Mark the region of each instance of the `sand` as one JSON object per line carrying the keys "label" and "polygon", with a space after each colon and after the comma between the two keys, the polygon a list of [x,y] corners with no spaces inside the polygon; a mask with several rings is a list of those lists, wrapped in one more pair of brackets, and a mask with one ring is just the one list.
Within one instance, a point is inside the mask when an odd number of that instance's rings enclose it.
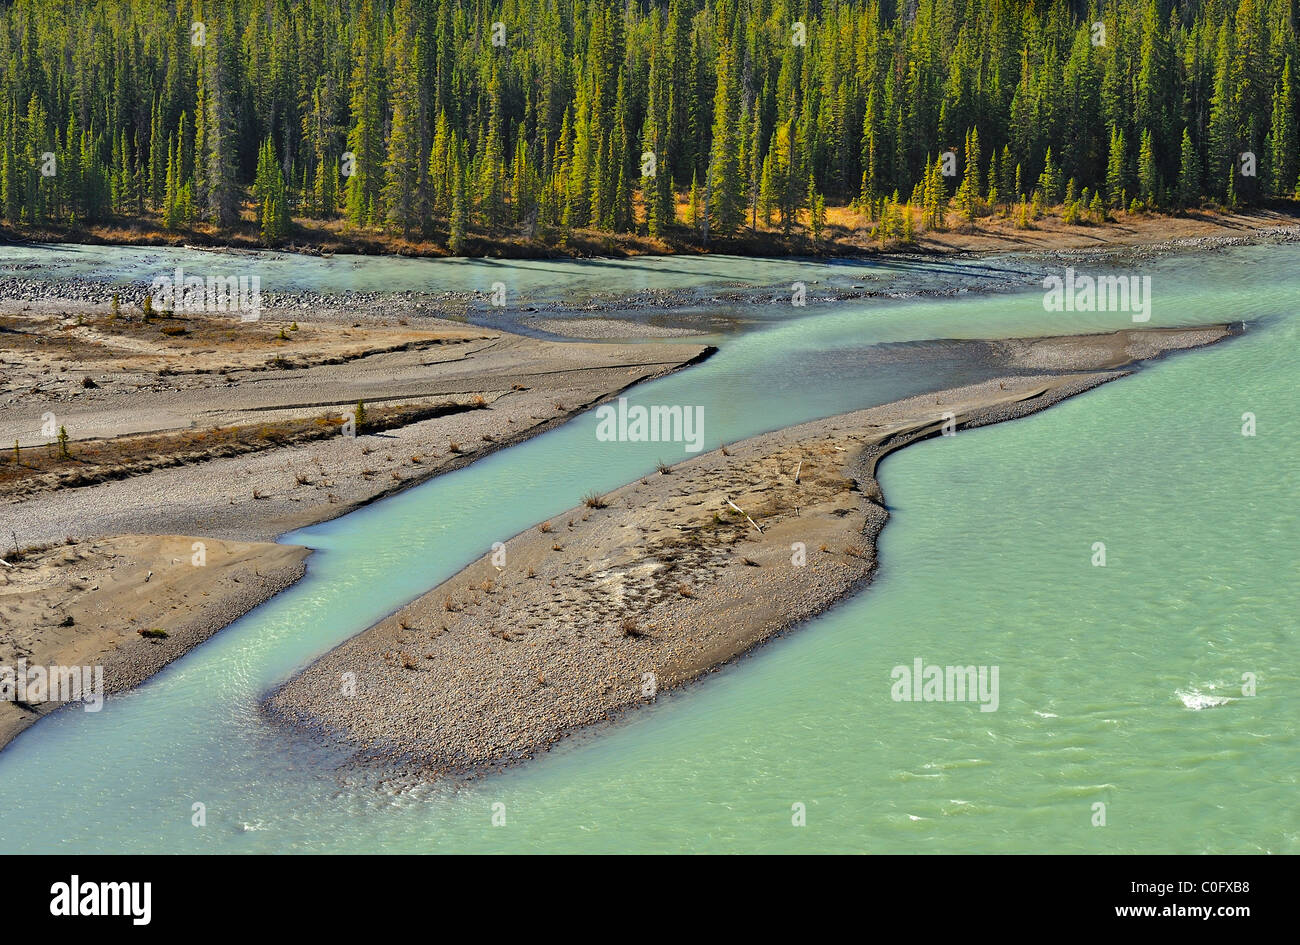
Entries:
{"label": "sand", "polygon": [[[504,559],[482,558],[390,617],[320,658],[277,690],[263,704],[269,717],[304,734],[352,750],[358,762],[409,766],[427,775],[479,772],[534,756],[566,735],[654,700],[658,692],[696,680],[829,606],[868,581],[876,566],[876,538],[889,516],[874,471],[883,455],[923,438],[1020,417],[1132,372],[1137,361],[1222,340],[1233,332],[1227,325],[1190,329],[1127,330],[1110,334],[982,342],[1007,368],[1043,370],[927,394],[754,437],[643,478],[529,529],[506,542]],[[340,684],[355,673],[355,693]]]}
{"label": "sand", "polygon": [[[186,319],[187,335],[167,336],[147,325],[42,312],[11,315],[0,337],[0,442],[25,446],[15,467],[10,448],[0,453],[0,542],[12,567],[0,565],[0,664],[103,665],[109,692],[135,685],[301,576],[306,549],[269,543],[279,534],[334,517],[543,432],[635,384],[693,364],[715,350],[699,344],[560,343],[425,318],[418,329],[400,324],[297,322],[286,318],[250,327],[233,318]],[[340,425],[361,400],[373,415],[390,408],[459,410],[389,429],[343,436]],[[27,709],[0,702],[0,746],[55,706],[46,703]],[[256,431],[307,418],[329,435],[287,446]],[[57,447],[39,432],[46,411],[68,430],[71,459],[44,471]],[[116,464],[100,459],[148,434],[164,444],[140,461]],[[213,428],[250,428],[233,456],[227,445],[212,445]],[[196,540],[207,545],[207,566],[190,565]],[[146,640],[139,629],[161,629],[169,635]],[[292,359],[289,368],[266,363],[277,357]],[[278,324],[292,340],[281,343]]]}
{"label": "sand", "polygon": [[[33,360],[28,346],[53,332],[50,316],[12,316],[23,332],[0,333],[0,360],[23,364],[21,373],[0,373],[0,443],[24,446],[27,466],[57,450],[40,429],[47,411],[68,431],[71,460],[50,473],[23,468],[24,478],[15,482],[12,449],[0,450],[0,533],[16,532],[21,545],[149,530],[266,542],[283,532],[333,517],[537,434],[634,385],[696,362],[715,350],[702,344],[553,342],[427,319],[423,329],[301,323],[290,350],[277,347],[276,332],[259,325],[251,341],[235,318],[220,326],[193,321],[192,350],[180,350],[178,341],[133,327],[100,326],[97,347],[74,346]],[[266,425],[309,418],[337,431],[361,400],[371,409],[479,404],[486,408],[451,414],[355,438],[338,435],[284,447],[255,433]],[[99,461],[95,455],[145,433],[171,435],[171,444],[130,465]],[[235,425],[253,429],[237,456],[203,439],[205,431]],[[236,367],[282,349],[304,367]],[[140,359],[171,366],[164,376],[142,369]],[[86,389],[80,379],[88,375],[98,386]],[[57,319],[79,333],[74,319]]]}
{"label": "sand", "polygon": [[[126,691],[303,575],[308,550],[299,546],[225,541],[176,535],[126,536],[63,543],[8,558],[0,570],[0,665],[14,666],[22,659],[29,665],[102,666],[105,692]],[[53,701],[23,705],[0,700],[0,748],[30,725],[61,706]]]}

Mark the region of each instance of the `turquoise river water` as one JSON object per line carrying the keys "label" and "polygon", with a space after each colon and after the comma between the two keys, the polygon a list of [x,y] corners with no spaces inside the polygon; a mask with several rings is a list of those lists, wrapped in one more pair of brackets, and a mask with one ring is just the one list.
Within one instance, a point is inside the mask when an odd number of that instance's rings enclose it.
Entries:
{"label": "turquoise river water", "polygon": [[[1152,325],[1247,320],[1245,335],[1207,350],[1178,355],[1030,418],[917,444],[887,459],[880,476],[892,517],[881,538],[881,567],[873,586],[718,674],[506,772],[467,782],[424,784],[352,771],[330,753],[267,723],[256,709],[262,696],[295,670],[529,525],[649,471],[669,447],[597,442],[593,414],[390,499],[282,539],[316,548],[304,579],[97,714],[67,709],[31,728],[0,755],[0,850],[7,852],[1300,852],[1300,688],[1297,353],[1300,246],[1257,246],[1142,262],[1140,273],[1152,276]],[[720,353],[699,366],[633,390],[632,402],[705,406],[706,446],[979,376],[982,369],[935,343],[911,367],[900,367],[898,343],[1113,329],[1133,324],[1128,313],[1046,313],[1041,286],[1020,291],[778,308],[744,331],[719,339]],[[995,713],[971,702],[894,702],[890,670],[919,658],[928,664],[998,666],[1000,697]],[[657,270],[654,285],[746,282],[744,262],[714,260],[680,277]],[[781,261],[749,280],[760,285],[795,279],[818,264]],[[888,280],[885,264],[861,263],[835,278]],[[47,263],[46,251],[5,249],[4,262]],[[1242,436],[1243,413],[1256,415],[1256,436]],[[1094,542],[1106,543],[1106,566],[1093,566]],[[206,826],[193,826],[193,804],[206,805]],[[805,805],[806,827],[792,826],[794,804]],[[582,279],[599,279],[598,264],[581,263]]]}

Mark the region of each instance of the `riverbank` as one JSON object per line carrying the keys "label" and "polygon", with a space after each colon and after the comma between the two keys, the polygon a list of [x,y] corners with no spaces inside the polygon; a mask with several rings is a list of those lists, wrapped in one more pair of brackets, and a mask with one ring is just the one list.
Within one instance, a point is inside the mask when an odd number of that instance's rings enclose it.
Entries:
{"label": "riverbank", "polygon": [[[808,314],[844,302],[950,297],[1026,290],[1068,267],[1109,272],[1143,267],[1160,258],[1191,253],[1209,254],[1240,246],[1285,243],[1300,239],[1298,219],[1280,210],[1255,210],[1232,214],[1193,214],[1183,217],[1136,216],[1099,225],[1067,226],[1052,218],[1027,231],[986,219],[968,232],[953,228],[915,246],[881,252],[865,247],[850,258],[824,259],[789,254],[768,258],[691,254],[624,261],[507,264],[497,260],[341,256],[330,260],[252,248],[130,249],[119,259],[97,246],[4,246],[0,266],[0,341],[10,319],[49,318],[67,335],[78,321],[100,323],[113,311],[114,299],[127,319],[138,318],[152,279],[173,275],[179,265],[191,274],[259,276],[262,323],[273,331],[267,340],[295,367],[300,336],[275,337],[275,329],[312,322],[362,334],[406,328],[412,333],[448,325],[571,340],[661,340],[733,333],[781,314]],[[175,323],[158,319],[150,331],[176,330]],[[244,323],[240,337],[257,334]]]}
{"label": "riverbank", "polygon": [[[715,349],[697,344],[552,342],[426,318],[417,329],[390,318],[386,324],[270,320],[247,325],[214,316],[135,321],[30,313],[5,319],[0,339],[0,443],[0,526],[24,545],[147,531],[259,541],[339,515],[545,431],[638,383],[698,362]],[[359,402],[367,413],[355,436],[347,435]],[[184,334],[166,335],[157,324],[182,326]],[[66,454],[53,437],[60,428],[67,432]]]}
{"label": "riverbank", "polygon": [[[570,259],[723,253],[753,256],[815,256],[838,257],[899,253],[949,254],[1075,250],[1162,242],[1167,240],[1232,238],[1263,230],[1300,225],[1300,204],[1278,200],[1274,205],[1233,210],[1197,209],[1178,214],[1111,211],[1106,221],[1062,222],[1062,207],[1051,208],[1028,228],[1021,228],[1009,217],[988,214],[972,223],[953,223],[945,229],[920,233],[913,244],[883,244],[871,235],[872,221],[849,207],[829,207],[824,236],[814,243],[801,225],[787,235],[778,228],[741,229],[735,236],[704,241],[695,229],[681,224],[660,237],[579,229],[538,236],[469,232],[463,256],[499,259]],[[252,250],[273,249],[313,256],[343,255],[429,257],[451,257],[445,242],[407,238],[377,230],[350,226],[341,221],[295,220],[290,239],[272,248],[262,243],[257,227],[249,223],[223,231],[205,223],[181,230],[166,230],[157,215],[147,214],[142,218],[76,226],[0,227],[0,238],[16,241],[134,246],[190,246]]]}
{"label": "riverbank", "polygon": [[413,766],[426,774],[482,771],[531,757],[578,729],[606,720],[702,676],[822,610],[869,581],[876,565],[875,540],[889,515],[874,472],[882,457],[918,439],[1029,415],[1082,391],[1128,375],[1145,359],[1222,340],[1233,332],[1226,325],[1200,328],[1132,330],[1110,334],[979,342],[1007,375],[757,436],[662,470],[552,518],[505,542],[504,555],[483,557],[417,600],[319,659],[270,695],[263,706],[269,717],[300,732],[352,750],[360,761]]}
{"label": "riverbank", "polygon": [[[308,549],[289,545],[237,542],[173,535],[125,535],[98,539],[73,540],[8,556],[0,574],[0,666],[16,667],[21,659],[29,667],[102,667],[105,694],[128,690],[297,580],[303,575]],[[0,749],[29,726],[62,706],[52,701],[19,702],[17,698],[0,700]]]}
{"label": "riverbank", "polygon": [[[416,329],[390,318],[387,324],[283,320],[241,326],[237,318],[195,317],[155,320],[28,313],[7,318],[0,334],[0,442],[18,444],[0,453],[0,532],[6,546],[0,571],[0,665],[99,665],[109,693],[132,687],[302,576],[307,550],[272,543],[276,535],[342,515],[552,428],[630,387],[698,362],[715,350],[703,345],[558,343],[427,319]],[[58,705],[0,703],[0,746]],[[40,431],[51,414],[53,427],[69,433],[65,445]],[[352,432],[358,402],[366,404],[366,419]],[[195,543],[206,548],[206,564],[193,564]],[[184,333],[164,334],[159,326],[184,326]]]}

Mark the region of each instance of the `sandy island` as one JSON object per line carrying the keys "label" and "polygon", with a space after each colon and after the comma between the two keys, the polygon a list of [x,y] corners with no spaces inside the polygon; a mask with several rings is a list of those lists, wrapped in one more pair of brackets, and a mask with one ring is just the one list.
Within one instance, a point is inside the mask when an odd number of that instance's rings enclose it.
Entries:
{"label": "sandy island", "polygon": [[[329,652],[270,695],[263,706],[270,717],[306,734],[352,750],[358,761],[414,766],[426,774],[479,771],[530,757],[572,732],[652,700],[657,692],[694,680],[832,604],[868,581],[876,565],[875,539],[889,517],[874,472],[882,456],[925,437],[1025,416],[1134,371],[1137,362],[1172,351],[1216,343],[1234,332],[1222,325],[1183,329],[1134,329],[1105,334],[981,342],[1008,371],[1029,371],[886,404],[757,436],[650,475],[524,531],[507,542],[505,564],[485,556],[388,618]],[[355,673],[355,692],[344,683]]]}
{"label": "sandy island", "polygon": [[[236,315],[143,319],[137,308],[50,304],[0,315],[0,583],[0,665],[103,665],[106,692],[130,688],[301,576],[307,549],[270,543],[278,534],[335,517],[544,431],[635,384],[693,364],[715,350],[699,344],[551,342],[434,318],[408,319],[367,312],[362,321],[307,319],[295,310],[265,312],[258,323],[241,323]],[[0,746],[58,704],[0,701]],[[47,413],[68,432],[67,453],[41,429]],[[357,437],[346,436],[342,425],[364,401],[367,419]],[[193,564],[195,541],[206,546],[206,565]]]}
{"label": "sandy island", "polygon": [[[127,536],[75,541],[11,555],[0,569],[0,665],[15,667],[23,659],[28,666],[102,666],[105,694],[128,690],[302,576],[309,550],[295,546],[170,536]],[[55,702],[0,701],[0,747],[30,725],[61,706]]]}

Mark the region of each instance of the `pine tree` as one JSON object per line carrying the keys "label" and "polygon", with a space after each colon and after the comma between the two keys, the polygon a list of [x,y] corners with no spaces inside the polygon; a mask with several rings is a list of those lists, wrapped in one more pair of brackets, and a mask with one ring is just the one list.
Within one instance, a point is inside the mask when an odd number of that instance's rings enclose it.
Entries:
{"label": "pine tree", "polygon": [[477,202],[481,212],[484,225],[491,231],[504,223],[506,208],[506,179],[499,104],[494,95],[491,109],[485,145],[479,159],[477,187]]}
{"label": "pine tree", "polygon": [[1152,142],[1151,130],[1147,129],[1143,131],[1139,152],[1138,169],[1139,195],[1147,208],[1159,207],[1160,203],[1160,185]]}
{"label": "pine tree", "polygon": [[1273,92],[1271,122],[1270,126],[1269,181],[1269,195],[1273,197],[1283,196],[1294,189],[1297,165],[1296,158],[1297,138],[1296,119],[1291,74],[1291,57],[1287,56],[1285,62],[1283,72]]}
{"label": "pine tree", "polygon": [[701,193],[698,180],[698,175],[693,175],[691,183],[689,202],[689,224],[697,229],[701,226],[703,215],[701,208]]}
{"label": "pine tree", "polygon": [[203,156],[205,176],[205,207],[211,219],[220,227],[231,227],[238,218],[237,149],[237,131],[234,83],[236,35],[233,6],[224,7],[225,18],[209,23],[199,68],[203,70],[206,106],[203,112],[196,116],[196,128],[202,126]]}
{"label": "pine tree", "polygon": [[988,186],[986,202],[991,209],[995,209],[1001,201],[1001,176],[999,168],[999,162],[995,159],[991,159],[989,167]]}
{"label": "pine tree", "polygon": [[809,231],[811,239],[814,245],[820,245],[826,228],[826,205],[824,196],[816,191],[812,177],[809,181],[810,199],[810,218]]}
{"label": "pine tree", "polygon": [[1106,180],[1106,190],[1109,206],[1124,209],[1124,195],[1128,186],[1127,169],[1124,137],[1117,127],[1112,126],[1108,156]]}
{"label": "pine tree", "polygon": [[450,224],[449,249],[452,255],[463,255],[466,241],[468,210],[464,175],[464,171],[457,156],[455,160],[452,175],[452,196],[450,216]]}
{"label": "pine tree", "polygon": [[1236,80],[1234,75],[1231,35],[1226,17],[1219,30],[1215,61],[1214,88],[1211,100],[1207,150],[1209,179],[1216,188],[1216,195],[1227,197],[1229,188],[1223,184],[1235,178],[1235,160],[1237,149],[1238,122],[1235,102]]}
{"label": "pine tree", "polygon": [[968,222],[974,222],[978,212],[982,187],[980,171],[980,156],[978,134],[974,128],[967,131],[964,149],[965,167],[962,183],[959,187],[956,197],[957,204]]}
{"label": "pine tree", "polygon": [[371,0],[365,0],[361,8],[354,47],[355,60],[351,80],[350,116],[352,124],[347,139],[351,173],[346,179],[345,217],[354,225],[369,226],[377,223],[376,217],[382,213],[383,202],[382,193],[384,153],[383,131],[385,84],[380,52],[381,42],[376,33],[377,14]]}
{"label": "pine tree", "polygon": [[591,221],[592,207],[592,177],[595,170],[596,162],[590,118],[590,100],[584,84],[580,84],[578,92],[578,106],[573,127],[572,149],[566,184],[566,202],[563,220],[567,226],[578,228],[588,226]]}
{"label": "pine tree", "polygon": [[[392,111],[382,190],[382,205],[387,208],[387,222],[408,238],[414,230],[424,231],[428,224],[427,156],[429,147],[428,137],[426,89],[420,80],[424,64],[424,48],[417,30],[416,8],[413,0],[398,0],[393,11],[394,30],[389,43],[388,60],[391,80],[390,98]],[[500,153],[499,114],[494,103],[497,158]]]}
{"label": "pine tree", "polygon": [[149,202],[153,209],[158,210],[162,208],[165,194],[167,169],[171,156],[169,151],[164,151],[167,147],[159,98],[155,96],[150,125],[148,186]]}
{"label": "pine tree", "polygon": [[864,112],[862,128],[862,146],[860,159],[863,169],[862,187],[861,192],[863,197],[874,200],[883,184],[883,175],[881,165],[883,129],[877,90],[873,85],[868,94]]}
{"label": "pine tree", "polygon": [[163,208],[164,225],[169,229],[176,229],[182,225],[189,222],[184,203],[184,188],[186,181],[182,180],[183,158],[183,142],[186,125],[186,115],[182,112],[179,129],[179,136],[169,137],[169,155],[167,164]]}
{"label": "pine tree", "polygon": [[739,139],[737,133],[737,94],[732,68],[730,50],[724,50],[718,64],[718,81],[714,99],[712,145],[708,173],[709,202],[707,210],[710,228],[721,235],[730,235],[743,220],[743,203],[739,159]]}
{"label": "pine tree", "polygon": [[928,163],[928,159],[922,200],[923,224],[927,230],[942,230],[946,228],[946,208],[948,200],[947,188],[942,172],[943,154],[938,154],[932,164]]}
{"label": "pine tree", "polygon": [[253,195],[258,207],[258,219],[261,241],[267,245],[277,245],[288,233],[291,223],[284,177],[271,141],[268,137],[259,152],[259,158],[253,190]]}
{"label": "pine tree", "polygon": [[1060,182],[1060,171],[1053,159],[1052,150],[1050,146],[1046,150],[1044,161],[1044,168],[1038,180],[1038,190],[1042,195],[1044,204],[1051,206],[1061,201]]}
{"label": "pine tree", "polygon": [[1200,193],[1199,155],[1192,142],[1188,129],[1184,128],[1182,136],[1178,190],[1178,209],[1185,209],[1195,203]]}

